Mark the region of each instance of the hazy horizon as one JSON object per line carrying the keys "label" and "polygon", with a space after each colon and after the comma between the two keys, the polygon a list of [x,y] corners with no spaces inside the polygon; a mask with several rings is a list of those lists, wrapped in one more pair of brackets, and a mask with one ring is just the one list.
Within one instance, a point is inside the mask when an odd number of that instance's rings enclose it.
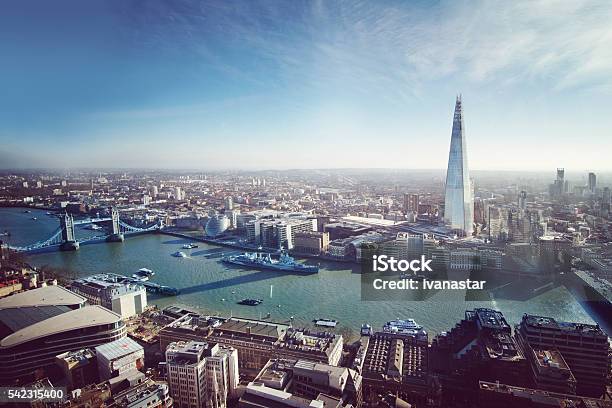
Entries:
{"label": "hazy horizon", "polygon": [[231,2],[213,1],[148,2],[144,3],[95,1],[87,3],[63,0],[51,3],[39,1],[10,1],[4,4],[0,22],[5,40],[0,45],[4,97],[0,100],[0,168],[96,168],[237,170],[374,168],[444,170],[448,159],[455,96],[462,93],[470,171],[551,172],[562,166],[569,172],[612,171],[612,163],[604,152],[612,151],[612,114],[612,3],[604,1],[430,2],[362,1]]}

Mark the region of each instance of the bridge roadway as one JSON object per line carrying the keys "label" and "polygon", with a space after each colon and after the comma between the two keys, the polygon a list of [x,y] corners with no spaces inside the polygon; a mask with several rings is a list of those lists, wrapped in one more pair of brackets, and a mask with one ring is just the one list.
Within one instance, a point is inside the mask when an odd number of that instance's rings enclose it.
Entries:
{"label": "bridge roadway", "polygon": [[[47,252],[59,250],[64,242],[62,238],[62,228],[60,227],[48,238],[23,247],[10,246],[10,249],[18,252],[29,253],[34,253]],[[119,220],[122,236],[130,236],[159,231],[163,228],[163,223],[158,223],[154,224],[146,228],[135,227]],[[107,234],[74,241],[80,245],[85,245],[97,243],[108,242],[108,238],[114,234]],[[111,218],[92,218],[76,221],[74,221],[74,225],[81,225],[107,221],[112,221]]]}

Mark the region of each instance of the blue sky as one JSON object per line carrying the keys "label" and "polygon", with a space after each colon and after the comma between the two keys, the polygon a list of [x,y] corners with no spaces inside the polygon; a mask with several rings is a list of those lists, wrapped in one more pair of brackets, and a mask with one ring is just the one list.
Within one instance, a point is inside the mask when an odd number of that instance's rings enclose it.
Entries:
{"label": "blue sky", "polygon": [[608,1],[369,1],[201,1],[22,1],[3,1],[0,21],[0,167],[146,167],[223,169],[373,167],[420,168],[445,168],[447,159],[455,94],[463,94],[470,167],[474,169],[531,169],[612,170],[612,4]]}

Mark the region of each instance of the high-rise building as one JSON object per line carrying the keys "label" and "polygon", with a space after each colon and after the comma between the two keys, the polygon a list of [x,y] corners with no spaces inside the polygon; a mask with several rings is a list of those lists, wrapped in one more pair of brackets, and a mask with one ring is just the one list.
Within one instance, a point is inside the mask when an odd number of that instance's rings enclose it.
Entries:
{"label": "high-rise building", "polygon": [[518,205],[519,209],[525,211],[527,207],[527,192],[523,190],[522,189],[519,193],[518,198]]}
{"label": "high-rise building", "polygon": [[404,193],[403,200],[403,209],[405,213],[411,212],[416,213],[418,213],[419,201],[419,196],[418,194],[414,194]]}
{"label": "high-rise building", "polygon": [[171,343],[166,350],[166,360],[167,380],[170,388],[170,392],[176,407],[203,407],[206,399],[206,388],[205,369],[206,367],[205,352],[208,348],[208,344],[201,342],[190,342],[188,343]]}
{"label": "high-rise building", "polygon": [[473,231],[473,197],[468,167],[466,140],[464,132],[464,125],[461,96],[458,96],[456,101],[453,122],[445,190],[445,203],[444,220],[452,229],[460,231],[466,235],[471,235]]}
{"label": "high-rise building", "polygon": [[588,177],[588,188],[590,192],[595,192],[596,186],[596,174],[592,172],[589,172]]}
{"label": "high-rise building", "polygon": [[158,196],[159,192],[158,186],[154,185],[149,188],[150,195],[154,198],[156,198]]}
{"label": "high-rise building", "polygon": [[581,395],[599,397],[606,392],[606,381],[610,368],[608,337],[599,326],[581,323],[559,322],[552,318],[525,314],[520,323],[515,328],[516,337],[519,341],[533,349],[556,350],[560,352],[576,380],[576,394]]}
{"label": "high-rise building", "polygon": [[176,188],[175,186],[174,199],[177,200],[183,200],[184,198],[184,193],[180,187],[181,186],[177,186]]}
{"label": "high-rise building", "polygon": [[557,168],[557,174],[556,179],[552,185],[550,185],[550,194],[552,198],[557,198],[563,195],[563,193],[567,192],[569,188],[569,184],[567,180],[564,179],[564,175],[565,171],[564,168]]}
{"label": "high-rise building", "polygon": [[238,384],[238,359],[236,350],[230,347],[222,347],[218,344],[193,341],[187,343],[183,342],[171,343],[166,350],[166,359],[167,377],[170,388],[170,393],[174,400],[176,406],[180,408],[188,407],[227,408],[227,397],[233,395]]}

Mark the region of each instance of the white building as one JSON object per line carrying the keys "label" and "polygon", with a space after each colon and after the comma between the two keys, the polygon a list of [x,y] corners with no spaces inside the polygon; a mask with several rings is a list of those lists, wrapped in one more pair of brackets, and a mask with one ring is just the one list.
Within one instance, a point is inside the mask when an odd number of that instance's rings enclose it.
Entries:
{"label": "white building", "polygon": [[175,189],[174,196],[175,200],[183,200],[184,198],[184,193],[180,187],[178,185]]}
{"label": "white building", "polygon": [[211,356],[206,358],[206,384],[209,395],[207,399],[210,404],[206,407],[217,408],[227,408],[227,398],[235,397],[239,381],[238,360],[238,353],[236,349],[217,345],[213,347]]}
{"label": "white building", "polygon": [[166,350],[166,364],[167,378],[170,389],[170,393],[174,400],[175,406],[179,408],[193,408],[197,407],[216,408],[226,408],[228,396],[233,396],[237,388],[239,379],[237,350],[229,347],[223,347],[213,343],[191,341],[170,343]]}
{"label": "white building", "polygon": [[101,381],[105,381],[109,379],[123,374],[131,370],[142,370],[144,367],[144,351],[143,347],[129,337],[126,337],[115,341],[101,345],[95,348],[98,367],[98,371]]}
{"label": "white building", "polygon": [[70,290],[88,299],[89,304],[96,305],[100,305],[121,315],[123,319],[142,313],[147,306],[147,295],[144,286],[131,283],[126,283],[120,282],[118,276],[109,274],[101,274],[75,280],[72,284]]}

